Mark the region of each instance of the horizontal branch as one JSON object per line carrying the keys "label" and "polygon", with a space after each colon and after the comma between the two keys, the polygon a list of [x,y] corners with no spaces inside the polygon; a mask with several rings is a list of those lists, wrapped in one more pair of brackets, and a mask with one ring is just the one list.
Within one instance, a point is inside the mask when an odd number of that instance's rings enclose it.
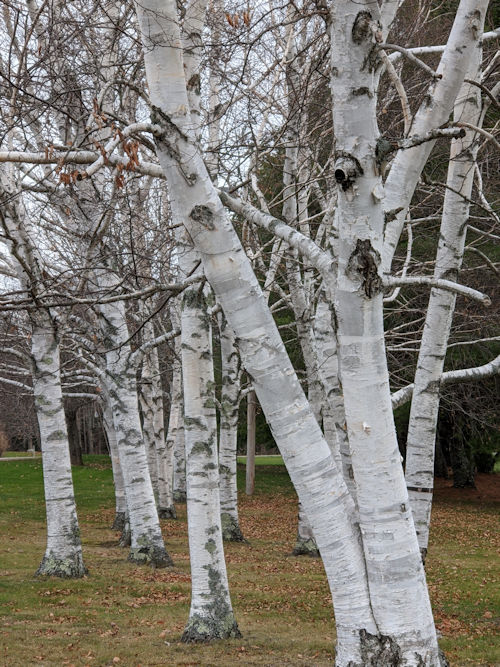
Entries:
{"label": "horizontal branch", "polygon": [[[495,359],[481,366],[445,372],[441,377],[440,386],[448,384],[470,381],[482,380],[500,373],[500,354]],[[412,383],[391,394],[392,407],[395,409],[408,402],[412,396],[414,387],[414,383]]]}
{"label": "horizontal branch", "polygon": [[[12,163],[56,165],[74,164],[77,165],[91,165],[97,161],[102,157],[98,152],[85,150],[67,150],[63,151],[58,149],[53,151],[41,152],[5,151],[0,151],[0,163],[12,162]],[[159,165],[148,162],[141,162],[133,167],[133,172],[164,179],[164,173],[162,169]],[[130,158],[114,155],[109,155],[106,159],[111,166],[115,166],[119,165],[125,167],[129,166]]]}
{"label": "horizontal branch", "polygon": [[[425,46],[406,48],[406,51],[416,56],[421,55],[435,54],[444,52],[446,45],[433,45],[431,46]],[[483,33],[482,42],[489,41],[500,38],[500,28]],[[399,51],[398,51],[391,54],[389,57],[393,62],[399,60],[403,54]]]}
{"label": "horizontal branch", "polygon": [[456,293],[470,298],[480,302],[487,306],[491,306],[491,299],[485,294],[474,289],[449,280],[439,279],[429,276],[389,277],[383,278],[383,283],[384,287],[391,287],[409,285],[423,285]]}
{"label": "horizontal branch", "polygon": [[58,295],[48,293],[39,299],[37,304],[24,300],[19,303],[14,302],[4,303],[0,302],[0,311],[23,310],[34,310],[41,307],[47,308],[64,307],[71,307],[77,305],[97,305],[129,300],[149,297],[159,292],[166,292],[179,293],[191,285],[203,279],[201,276],[193,276],[180,283],[174,283],[158,284],[139,290],[127,293],[122,293],[112,296],[99,298],[97,295],[84,298],[74,297],[62,294],[57,302]]}
{"label": "horizontal branch", "polygon": [[401,46],[392,44],[385,43],[381,43],[377,45],[381,48],[399,52],[400,53],[413,63],[428,73],[432,77],[436,79],[442,78],[442,75],[438,73],[417,57],[414,52]]}

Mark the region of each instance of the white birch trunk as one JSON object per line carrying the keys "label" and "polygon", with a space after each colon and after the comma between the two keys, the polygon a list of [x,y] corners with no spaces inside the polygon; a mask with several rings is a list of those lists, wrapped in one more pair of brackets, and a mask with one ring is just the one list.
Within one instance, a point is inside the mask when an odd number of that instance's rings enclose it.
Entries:
{"label": "white birch trunk", "polygon": [[[421,553],[424,563],[427,551],[433,490],[435,441],[440,399],[440,384],[455,305],[456,295],[448,291],[432,289],[429,300],[417,364],[409,421],[406,456],[406,480]],[[454,140],[451,146],[447,183],[434,275],[436,279],[457,280],[463,257],[474,174],[474,166],[478,145],[473,131],[467,130],[465,137]],[[475,86],[464,82],[455,104],[454,120],[470,123],[476,126],[481,123],[481,91]],[[482,49],[476,47],[473,52],[468,73],[468,79],[480,80]]]}
{"label": "white birch trunk", "polygon": [[31,316],[33,322],[31,351],[33,363],[33,385],[36,413],[40,431],[47,523],[47,543],[45,553],[36,574],[72,578],[84,576],[87,572],[83,562],[81,542],[74,495],[69,448],[60,379],[59,344],[49,315],[41,311]]}
{"label": "white birch trunk", "polygon": [[155,371],[152,361],[151,351],[144,355],[142,366],[141,382],[139,392],[139,399],[142,415],[142,434],[147,457],[148,467],[154,494],[156,499],[158,499],[158,479],[159,473],[157,455],[157,443],[155,435],[155,406],[153,398],[152,384]]}
{"label": "white birch trunk", "polygon": [[[411,135],[420,136],[432,129],[440,127],[447,122],[452,111],[454,102],[462,84],[471,57],[482,35],[485,15],[489,0],[461,0],[459,5],[448,41],[437,71],[442,77],[433,82],[414,119],[411,130]],[[421,173],[435,142],[429,141],[408,150],[399,150],[393,162],[385,186],[385,197],[384,206],[386,221],[384,244],[382,259],[383,273],[389,273],[392,261],[406,217],[406,213]]]}
{"label": "white birch trunk", "polygon": [[114,427],[112,410],[109,402],[109,398],[105,398],[103,405],[103,423],[109,446],[112,468],[115,493],[115,517],[112,526],[113,530],[122,531],[125,527],[127,516],[127,510],[124,481],[120,463],[116,433]]}
{"label": "white birch trunk", "polygon": [[377,79],[369,64],[373,47],[371,4],[355,0],[341,0],[330,4],[333,118],[336,147],[335,177],[340,186],[337,211],[338,227],[338,281],[336,294],[339,352],[346,418],[357,497],[361,533],[370,591],[370,599],[377,626],[377,636],[364,636],[365,664],[436,666],[439,662],[437,640],[424,573],[407,495],[393,420],[384,339],[380,266],[384,224],[381,177],[376,162],[376,148],[379,135],[376,120],[376,93]]}
{"label": "white birch trunk", "polygon": [[156,449],[156,457],[158,473],[158,513],[160,518],[176,518],[176,513],[173,496],[173,447],[166,440],[163,400],[163,393],[157,348],[151,351],[151,360],[154,371],[151,378],[152,384],[153,419],[152,423]]}
{"label": "white birch trunk", "polygon": [[333,314],[323,289],[319,295],[314,325],[318,370],[325,395],[325,399],[322,411],[324,433],[333,455],[343,473],[344,479],[354,501],[356,503],[356,493],[345,416],[344,402],[339,374],[337,339],[332,320]]}
{"label": "white birch trunk", "polygon": [[235,345],[235,338],[223,315],[219,315],[219,321],[222,379],[219,442],[219,466],[220,488],[221,519],[223,539],[229,541],[245,541],[239,525],[238,508],[237,475],[237,439],[241,372],[239,354]]}
{"label": "white birch trunk", "polygon": [[[181,350],[181,340],[179,336],[175,341],[175,356],[172,373],[172,381],[170,395],[171,400],[169,418],[167,440],[167,449],[170,451],[173,458],[173,498],[175,502],[186,503],[186,468],[185,449],[184,426],[184,403],[182,383]],[[180,324],[179,319],[177,314],[175,314],[175,322]]]}
{"label": "white birch trunk", "polygon": [[161,123],[164,133],[157,141],[157,153],[168,180],[174,222],[183,222],[201,255],[206,274],[237,338],[243,363],[249,374],[299,496],[306,510],[322,554],[331,589],[335,591],[334,602],[337,625],[337,666],[362,664],[366,633],[371,635],[377,632],[369,598],[364,560],[359,541],[359,534],[351,520],[354,508],[343,479],[332,459],[329,448],[308,405],[254,274],[212,184],[198,149],[189,136],[190,118],[184,76],[176,6],[173,0],[159,2],[150,0],[136,4],[143,43],[147,75],[155,122]]}
{"label": "white birch trunk", "polygon": [[[192,588],[190,614],[182,639],[185,643],[199,642],[240,636],[230,600],[222,537],[217,446],[217,427],[215,407],[215,388],[209,308],[206,291],[196,285],[184,291],[181,315],[182,365],[184,396],[184,425],[186,456],[187,509]],[[180,255],[180,265],[186,274],[190,273],[199,261],[197,254],[185,244]]]}
{"label": "white birch trunk", "polygon": [[[107,374],[110,380],[108,392],[113,415],[113,422],[116,433],[121,467],[125,484],[125,489],[131,534],[131,545],[128,558],[133,562],[148,563],[156,567],[164,567],[173,564],[164,546],[142,435],[139,415],[135,368],[129,363],[130,351],[126,321],[124,303],[119,301],[111,304],[101,304],[102,323],[101,328],[106,349]],[[104,276],[101,280],[108,280],[109,276]]]}
{"label": "white birch trunk", "polygon": [[[33,367],[32,377],[35,408],[40,431],[47,523],[47,543],[45,553],[36,574],[72,578],[86,575],[86,570],[83,561],[79,526],[77,516],[72,477],[69,444],[62,394],[60,368],[60,351],[57,333],[57,322],[53,313],[42,308],[29,314],[32,326],[31,337],[31,356]],[[27,232],[26,213],[17,183],[14,190],[14,176],[8,179],[5,171],[0,173],[0,194],[2,198],[2,211],[0,218],[19,281],[24,290],[36,297],[38,290],[43,288],[42,261]]]}

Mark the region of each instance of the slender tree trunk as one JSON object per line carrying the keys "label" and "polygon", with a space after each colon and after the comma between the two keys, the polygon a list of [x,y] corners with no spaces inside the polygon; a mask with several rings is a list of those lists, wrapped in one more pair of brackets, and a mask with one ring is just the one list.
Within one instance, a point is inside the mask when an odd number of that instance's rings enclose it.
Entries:
{"label": "slender tree trunk", "polygon": [[256,441],[256,409],[257,403],[255,393],[254,391],[250,391],[247,395],[247,426],[246,467],[246,488],[245,486],[246,495],[253,495],[255,486],[255,463]]}
{"label": "slender tree trunk", "polygon": [[65,412],[70,452],[71,465],[79,466],[83,466],[83,457],[78,427],[77,413],[77,409],[73,408],[66,408]]}
{"label": "slender tree trunk", "polygon": [[[192,586],[190,615],[182,638],[183,642],[196,642],[240,636],[231,604],[223,548],[219,492],[215,395],[210,317],[208,313],[207,297],[203,289],[196,285],[184,291],[181,311],[182,363],[185,413],[184,417],[185,431],[188,528]],[[198,256],[185,245],[179,262],[185,273],[189,275],[198,262]]]}
{"label": "slender tree trunk", "polygon": [[171,399],[167,441],[167,448],[172,452],[173,460],[173,498],[175,502],[183,503],[186,502],[186,468],[185,449],[184,426],[184,402],[182,385],[181,348],[181,341],[178,337],[175,342],[175,359],[173,365],[171,391]]}
{"label": "slender tree trunk", "polygon": [[[427,552],[434,481],[435,442],[440,399],[439,384],[443,371],[456,298],[455,293],[432,289],[429,300],[416,370],[409,421],[406,454],[406,480],[422,558],[424,562]],[[473,182],[474,168],[478,145],[475,141],[475,132],[467,130],[465,136],[452,141],[442,219],[434,275],[436,279],[457,280],[463,257]],[[455,104],[454,119],[476,125],[480,124],[481,110],[481,89],[464,82]],[[472,54],[468,72],[468,79],[479,80],[482,60],[482,48],[476,47]]]}
{"label": "slender tree trunk", "polygon": [[44,556],[36,574],[72,578],[84,576],[87,572],[83,562],[81,543],[73,487],[68,439],[60,380],[59,346],[52,323],[49,316],[41,311],[32,315],[33,328],[32,332],[33,386],[37,418],[40,430],[47,522],[47,544]]}
{"label": "slender tree trunk", "polygon": [[[141,563],[148,563],[156,567],[170,566],[172,562],[165,548],[149,472],[139,416],[135,369],[129,362],[130,352],[124,306],[123,301],[101,305],[103,338],[107,349],[106,356],[107,374],[110,382],[108,391],[113,417],[113,422],[116,434],[121,467],[124,479],[131,533],[131,546],[129,554],[129,560]],[[107,280],[108,276],[101,278]]]}
{"label": "slender tree trunk", "polygon": [[127,520],[127,510],[125,489],[123,475],[121,468],[117,440],[116,433],[114,427],[112,410],[109,402],[109,398],[105,397],[103,409],[103,424],[106,434],[109,446],[115,492],[115,517],[112,526],[112,530],[123,531]]}
{"label": "slender tree trunk", "polygon": [[223,539],[229,541],[244,541],[239,523],[238,510],[237,475],[237,439],[239,404],[240,382],[241,373],[239,355],[235,346],[234,334],[221,314],[219,318],[219,325],[220,334],[222,379],[219,448],[219,466],[220,488],[221,518]]}

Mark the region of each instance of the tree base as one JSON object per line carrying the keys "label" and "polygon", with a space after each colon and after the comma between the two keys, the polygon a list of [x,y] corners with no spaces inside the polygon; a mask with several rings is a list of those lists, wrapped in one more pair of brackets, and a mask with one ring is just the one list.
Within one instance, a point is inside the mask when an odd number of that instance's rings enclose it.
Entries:
{"label": "tree base", "polygon": [[124,512],[116,512],[115,517],[113,523],[111,527],[112,530],[121,531],[124,529],[126,521],[126,513]]}
{"label": "tree base", "polygon": [[[359,631],[361,661],[351,661],[347,663],[346,667],[402,667],[409,664],[396,640],[389,636],[381,635],[374,635],[363,629]],[[432,667],[450,667],[443,652],[439,649],[437,660],[432,662]],[[421,656],[416,652],[412,654],[412,660],[411,664],[417,667],[423,667],[429,663]]]}
{"label": "tree base", "polygon": [[173,496],[174,502],[179,503],[186,503],[187,499],[186,492],[177,490],[178,491],[174,491]]}
{"label": "tree base", "polygon": [[88,570],[84,567],[83,558],[81,552],[77,552],[73,556],[66,558],[58,558],[51,553],[45,554],[39,567],[34,576],[52,576],[62,578],[80,578],[88,574]]}
{"label": "tree base", "polygon": [[151,566],[154,568],[164,568],[173,566],[173,562],[164,547],[160,547],[153,545],[148,546],[143,546],[131,548],[128,556],[128,560],[139,564],[146,564]]}
{"label": "tree base", "polygon": [[294,548],[292,552],[292,556],[307,556],[316,558],[320,558],[320,553],[317,546],[314,538],[302,539],[298,537]]}
{"label": "tree base", "polygon": [[216,640],[222,640],[232,638],[240,638],[241,634],[239,630],[233,612],[218,621],[211,617],[203,617],[197,614],[190,617],[182,636],[181,641],[184,643],[205,643]]}
{"label": "tree base", "polygon": [[174,506],[169,506],[171,507],[159,507],[158,510],[158,514],[159,518],[164,519],[177,519],[177,516],[176,511]]}
{"label": "tree base", "polygon": [[224,541],[233,542],[243,542],[248,543],[246,539],[245,539],[237,522],[229,513],[223,512],[225,513],[221,513],[221,517],[222,535]]}
{"label": "tree base", "polygon": [[131,546],[131,532],[129,523],[126,521],[119,539],[119,546],[123,548],[126,548]]}

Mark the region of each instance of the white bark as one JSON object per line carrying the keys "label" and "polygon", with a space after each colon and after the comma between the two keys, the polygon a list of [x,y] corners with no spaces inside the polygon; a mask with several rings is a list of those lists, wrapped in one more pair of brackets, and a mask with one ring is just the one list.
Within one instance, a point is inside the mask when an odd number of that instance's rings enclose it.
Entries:
{"label": "white bark", "polygon": [[398,665],[439,665],[438,648],[432,613],[401,465],[393,419],[384,341],[380,264],[383,240],[384,220],[381,198],[377,194],[381,187],[381,177],[376,165],[378,130],[376,122],[376,92],[377,80],[369,66],[369,55],[373,48],[371,3],[342,0],[330,3],[333,118],[336,147],[335,177],[341,188],[338,199],[338,280],[335,302],[338,324],[339,355],[347,425],[371,604],[376,621],[378,638],[370,637],[365,643],[365,659],[363,663]]}
{"label": "white bark", "polygon": [[[439,391],[455,304],[456,294],[439,289],[432,289],[430,295],[417,363],[408,429],[406,459],[406,480],[421,553],[424,561],[427,553],[434,480],[434,456],[436,432],[439,408]],[[477,150],[476,133],[468,129],[465,137],[456,140],[451,144],[450,159],[442,218],[434,275],[435,280],[456,280],[462,263],[474,175],[474,166]],[[476,87],[464,82],[455,104],[454,119],[478,125],[481,117],[481,91]],[[482,57],[482,49],[475,47],[468,68],[468,78],[479,81]]]}
{"label": "white bark", "polygon": [[223,539],[229,541],[243,541],[244,539],[239,525],[237,483],[237,440],[240,384],[241,372],[239,354],[235,345],[234,334],[225,320],[223,314],[219,314],[222,383],[220,405],[219,460],[221,519]]}
{"label": "white bark", "polygon": [[[135,367],[129,363],[130,348],[128,342],[128,332],[123,301],[101,306],[101,329],[105,345],[107,374],[110,380],[108,391],[117,439],[121,467],[124,479],[131,534],[130,560],[141,563],[149,563],[155,567],[163,567],[173,564],[165,549],[148,468],[146,453],[142,436],[139,414]],[[110,280],[110,275],[100,276],[100,280]]]}
{"label": "white bark", "polygon": [[127,510],[125,490],[123,475],[121,468],[116,433],[114,427],[112,410],[109,402],[109,398],[105,397],[103,404],[103,423],[109,446],[115,492],[115,517],[112,526],[113,529],[122,531],[124,529],[127,517]]}
{"label": "white bark", "polygon": [[[456,97],[465,76],[469,61],[481,38],[485,12],[488,5],[488,0],[461,0],[450,35],[437,71],[443,77],[433,81],[421,106],[415,116],[412,128],[412,135],[423,135],[430,130],[441,126],[448,121]],[[385,236],[382,260],[383,273],[389,273],[394,254],[406,216],[406,210],[409,205],[420,175],[435,143],[431,141],[407,150],[399,150],[393,162],[385,186],[385,196],[384,207],[386,218]]]}
{"label": "white bark", "polygon": [[53,323],[46,313],[41,311],[32,315],[33,328],[32,333],[33,389],[37,418],[40,430],[47,522],[47,544],[45,553],[36,575],[48,575],[66,578],[80,577],[86,574],[86,569],[83,563],[80,535],[72,480],[70,456],[60,380],[59,344],[57,340]]}
{"label": "white bark", "polygon": [[[182,639],[186,642],[196,642],[240,636],[231,603],[223,550],[217,445],[217,427],[215,407],[214,378],[210,316],[206,290],[194,287],[184,291],[181,310],[182,366],[184,397],[184,427],[186,455],[187,509],[192,588],[190,614]],[[199,261],[196,253],[186,244],[181,250],[179,262],[185,273],[189,273]]]}
{"label": "white bark", "polygon": [[335,593],[335,612],[337,623],[337,662],[339,666],[362,661],[361,631],[373,634],[377,632],[370,605],[364,562],[356,528],[350,523],[354,507],[341,475],[334,464],[326,443],[302,391],[249,262],[218,198],[197,148],[190,137],[190,118],[184,77],[175,3],[149,1],[136,4],[143,43],[147,75],[154,115],[163,124],[164,136],[157,143],[158,156],[168,180],[174,222],[183,222],[201,255],[206,274],[224,311],[229,324],[236,334],[243,363],[249,374],[299,496],[305,507],[323,557],[331,588]]}
{"label": "white bark", "polygon": [[[45,553],[36,574],[71,578],[85,576],[86,570],[83,561],[79,527],[74,494],[68,437],[62,394],[60,368],[60,353],[56,317],[49,309],[40,309],[31,313],[31,353],[33,388],[37,418],[40,432],[47,522],[47,543]],[[3,173],[0,182],[0,193],[3,198],[0,217],[17,275],[22,287],[36,296],[43,287],[42,261],[26,230],[26,213],[22,200],[12,186],[13,179],[9,181]]]}

